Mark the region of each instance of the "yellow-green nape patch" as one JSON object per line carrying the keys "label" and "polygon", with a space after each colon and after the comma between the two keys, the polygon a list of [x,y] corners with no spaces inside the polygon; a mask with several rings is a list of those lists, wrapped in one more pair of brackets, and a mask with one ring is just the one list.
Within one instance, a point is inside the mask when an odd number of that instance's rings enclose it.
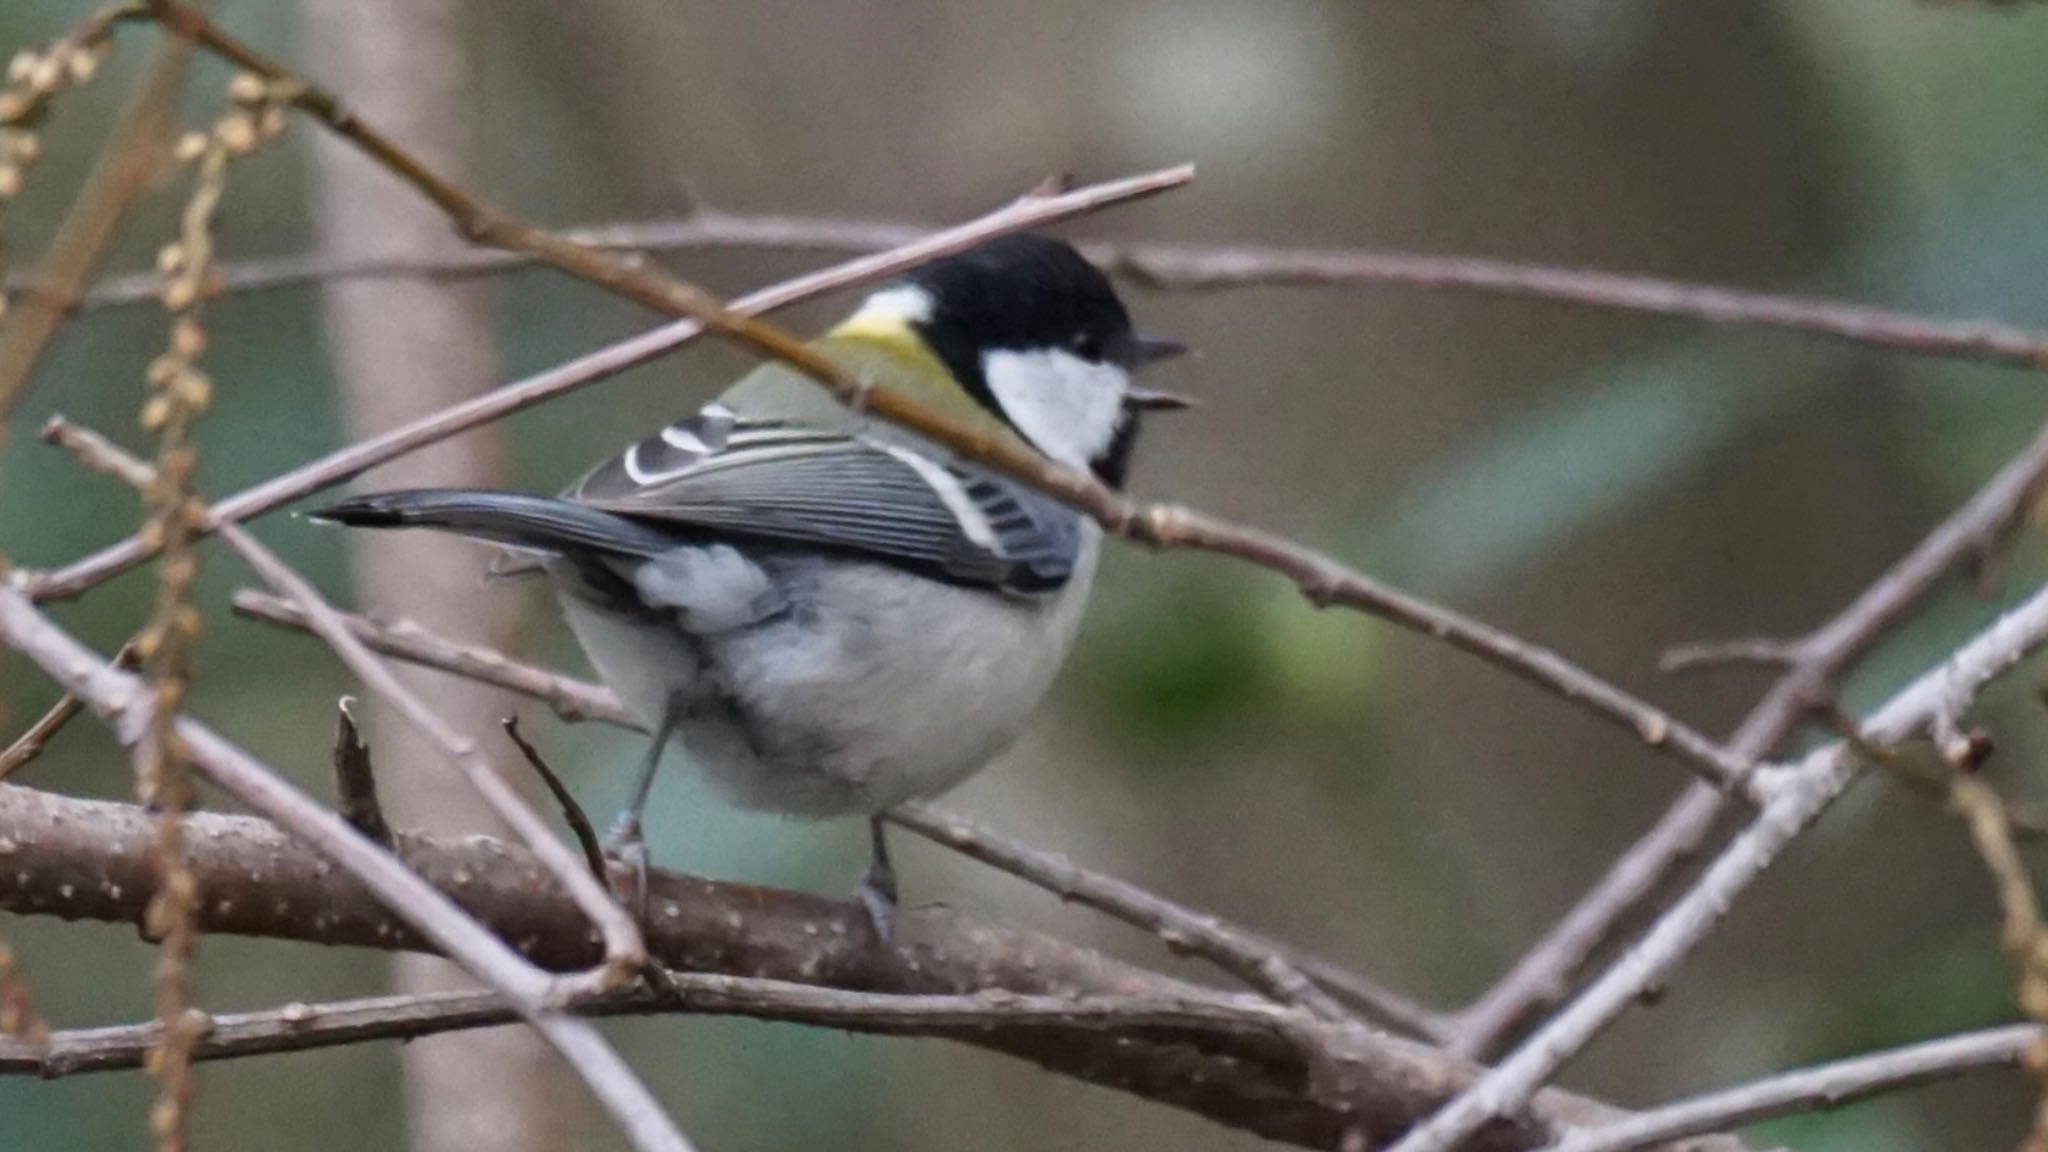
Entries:
{"label": "yellow-green nape patch", "polygon": [[920,326],[929,322],[935,307],[930,293],[918,286],[905,284],[886,288],[871,295],[855,313],[827,333],[828,341],[851,342],[882,352],[911,369],[914,375],[929,375],[926,387],[910,389],[914,392],[929,392],[931,384],[952,379],[949,370],[920,332]]}

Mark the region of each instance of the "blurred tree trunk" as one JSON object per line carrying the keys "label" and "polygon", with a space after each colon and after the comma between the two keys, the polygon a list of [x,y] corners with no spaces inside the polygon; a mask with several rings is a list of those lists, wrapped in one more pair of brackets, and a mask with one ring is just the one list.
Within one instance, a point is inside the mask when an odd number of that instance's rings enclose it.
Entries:
{"label": "blurred tree trunk", "polygon": [[[305,0],[301,53],[311,73],[334,85],[364,116],[460,179],[468,165],[473,114],[459,0]],[[387,280],[330,286],[324,297],[325,329],[353,436],[379,431],[490,388],[498,375],[483,287]],[[413,1148],[421,1152],[555,1152],[573,1147],[575,1106],[543,1047],[525,1030],[503,1029],[475,1036],[415,1042],[402,1049]],[[363,602],[379,612],[413,619],[493,645],[508,644],[516,630],[521,599],[509,589],[481,595],[478,552],[460,542],[426,534],[365,534],[354,541]],[[322,136],[315,151],[317,230],[321,248],[360,255],[421,252],[461,243],[431,206],[350,150]],[[401,824],[482,830],[493,825],[480,803],[426,745],[397,722],[374,721],[372,746],[387,804]],[[379,486],[490,484],[499,479],[501,453],[495,433],[485,431],[400,461],[376,474]],[[421,673],[405,673],[431,703],[462,730],[485,738],[507,707],[492,692]],[[436,958],[400,957],[394,964],[395,983],[406,992],[462,986],[466,979]]]}

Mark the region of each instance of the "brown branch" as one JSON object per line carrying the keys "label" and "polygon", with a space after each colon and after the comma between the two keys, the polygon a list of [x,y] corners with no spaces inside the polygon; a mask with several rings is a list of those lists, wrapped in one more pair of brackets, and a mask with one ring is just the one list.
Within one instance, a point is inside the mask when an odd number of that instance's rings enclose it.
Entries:
{"label": "brown branch", "polygon": [[[48,744],[84,707],[77,697],[66,692],[35,723],[0,754],[0,781],[5,781],[21,768],[41,754]],[[137,659],[135,643],[131,641],[117,651],[113,661],[115,666],[124,669],[133,668]]]}
{"label": "brown branch", "polygon": [[[98,259],[129,209],[165,160],[191,50],[187,43],[169,38],[158,46],[127,96],[100,154],[38,265],[6,312],[6,323],[0,327],[0,437],[4,437],[4,422],[66,317],[70,315]],[[163,279],[157,276],[151,298],[161,291]]]}
{"label": "brown branch", "polygon": [[[1113,877],[1078,867],[1068,858],[1011,842],[968,820],[919,802],[899,806],[889,817],[895,823],[941,845],[1030,882],[1066,900],[1078,903],[1155,934],[1170,950],[1199,956],[1283,1004],[1292,1004],[1328,1019],[1343,1020],[1349,1015],[1328,991],[1318,986],[1283,949],[1209,915],[1193,911]],[[1366,1014],[1380,1022],[1434,1043],[1434,1020],[1427,1011],[1386,990],[1355,980],[1349,990],[1368,989]]]}
{"label": "brown branch", "polygon": [[[1078,245],[1088,258],[1111,273],[1159,290],[1214,290],[1265,286],[1348,287],[1393,284],[1433,290],[1461,290],[1639,312],[1718,325],[1767,327],[1872,346],[1903,353],[2031,368],[2048,361],[2048,334],[1993,321],[1948,320],[1853,303],[1555,266],[1361,248],[1305,248],[1134,241],[1089,241]],[[924,225],[895,221],[741,213],[699,207],[682,219],[625,222],[563,229],[561,237],[594,249],[644,253],[746,248],[839,253],[871,253],[911,242],[928,232]],[[537,260],[526,253],[476,249],[411,256],[284,257],[236,262],[221,270],[224,291],[248,292],[335,281],[405,277],[461,278],[532,266]],[[84,299],[87,307],[113,307],[147,297],[160,279],[147,272],[112,277],[95,285]]]}
{"label": "brown branch", "polygon": [[[678,973],[684,1006],[949,1038],[1036,1062],[1052,1070],[1306,1147],[1331,1147],[1355,1123],[1378,1143],[1472,1079],[1474,1068],[1420,1045],[1244,997],[1210,992],[1062,942],[936,906],[903,910],[896,948],[874,949],[858,903],[658,872],[650,877],[649,952]],[[211,897],[199,911],[205,931],[387,949],[423,947],[424,939],[355,879],[273,825],[253,818],[196,812],[190,819],[189,855]],[[133,923],[151,895],[147,818],[131,806],[0,786],[0,861],[19,882],[0,887],[0,907],[16,913]],[[398,849],[408,865],[538,962],[560,971],[586,967],[601,955],[574,905],[529,854],[501,840],[399,832]],[[391,999],[220,1018],[198,1054],[224,1057],[313,1048],[501,1022],[504,1010],[488,997],[426,1001]],[[74,1074],[128,1066],[146,1028],[64,1034],[48,1058],[0,1045],[0,1072]],[[1586,1099],[1551,1090],[1536,1097],[1528,1117],[1489,1128],[1472,1148],[1504,1152],[1624,1116]],[[674,1010],[634,992],[594,1002],[592,1010]],[[725,984],[682,973],[721,973],[749,978]],[[804,996],[820,988],[869,994],[853,998]],[[1717,1140],[1714,1152],[1740,1152],[1733,1140]],[[1319,1071],[1311,1050],[1329,1053]]]}
{"label": "brown branch", "polygon": [[601,879],[609,875],[601,842],[588,816],[576,799],[533,744],[521,733],[517,716],[507,716],[501,722],[505,734],[540,778],[559,808],[576,841],[591,874]]}
{"label": "brown branch", "polygon": [[[1788,647],[1794,662],[1738,727],[1726,749],[1734,758],[1751,761],[1769,758],[1816,702],[1831,699],[1836,681],[1916,608],[1950,573],[1993,546],[2019,523],[2048,475],[2048,425],[1976,492],[1830,620]],[[1497,1053],[1542,1011],[1566,998],[1602,956],[1692,862],[1728,809],[1721,794],[1697,784],[1687,790],[1657,824],[1615,862],[1593,888],[1491,988],[1460,1013],[1450,1049],[1469,1058],[1486,1059]]]}
{"label": "brown branch", "polygon": [[[1081,868],[1066,859],[1007,840],[989,830],[926,805],[899,810],[896,821],[935,842],[1022,877],[1060,895],[1158,934],[1171,946],[1203,956],[1228,971],[1291,1002],[1296,985],[1287,973],[1307,976],[1329,994],[1392,1027],[1426,1039],[1441,1026],[1429,1012],[1369,980],[1322,961],[1300,955],[1209,914],[1184,908],[1125,882]],[[344,613],[343,621],[365,646],[403,660],[492,684],[537,699],[555,701],[570,714],[637,730],[639,723],[625,712],[608,689],[510,660],[502,654],[445,640],[415,626],[384,624]],[[286,601],[241,589],[233,597],[237,614],[301,631],[309,628],[303,612]]]}
{"label": "brown branch", "polygon": [[[369,888],[389,915],[382,922],[409,925],[488,987],[506,996],[579,1074],[643,1152],[685,1152],[690,1147],[624,1063],[589,1023],[564,1015],[551,1004],[559,985],[469,918],[451,901],[336,815],[315,804],[262,763],[191,718],[179,718],[174,729],[196,767],[243,804],[286,828],[316,853]],[[112,667],[39,613],[18,586],[0,584],[0,641],[31,660],[95,711],[126,745],[140,740],[148,722],[150,702],[142,684],[133,676]],[[195,911],[202,928],[221,894],[214,892]]]}
{"label": "brown branch", "polygon": [[394,844],[392,831],[385,818],[378,795],[368,746],[363,740],[351,710],[352,698],[342,697],[336,708],[337,724],[332,758],[336,777],[338,811],[349,824],[373,842],[388,849]]}
{"label": "brown branch", "polygon": [[[705,326],[694,320],[673,322],[371,438],[347,446],[214,503],[206,531],[222,523],[249,519],[350,479],[382,463],[610,377],[689,344],[705,334]],[[822,295],[883,280],[929,260],[962,251],[997,235],[1046,226],[1186,184],[1192,172],[1183,166],[1052,194],[1032,193],[996,211],[889,252],[863,257],[771,286],[732,302],[733,311],[759,315]],[[36,600],[72,598],[150,559],[156,547],[132,536],[56,571],[31,576],[27,589]]]}

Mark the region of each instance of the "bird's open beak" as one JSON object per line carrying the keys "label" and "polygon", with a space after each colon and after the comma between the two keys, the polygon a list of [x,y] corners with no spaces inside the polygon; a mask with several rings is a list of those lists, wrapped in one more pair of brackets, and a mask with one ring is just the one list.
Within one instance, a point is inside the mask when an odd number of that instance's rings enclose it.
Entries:
{"label": "bird's open beak", "polygon": [[1134,338],[1132,366],[1139,367],[1187,355],[1191,349],[1185,344],[1174,340],[1137,334]]}
{"label": "bird's open beak", "polygon": [[[1177,411],[1192,407],[1197,403],[1193,398],[1165,390],[1134,386],[1126,389],[1124,402],[1126,407],[1135,411]],[[1141,369],[1151,364],[1187,355],[1191,349],[1179,341],[1141,335],[1134,335],[1130,365],[1134,369]]]}
{"label": "bird's open beak", "polygon": [[1196,406],[1198,401],[1189,396],[1163,390],[1137,387],[1130,387],[1124,393],[1124,403],[1127,408],[1148,412],[1184,410]]}

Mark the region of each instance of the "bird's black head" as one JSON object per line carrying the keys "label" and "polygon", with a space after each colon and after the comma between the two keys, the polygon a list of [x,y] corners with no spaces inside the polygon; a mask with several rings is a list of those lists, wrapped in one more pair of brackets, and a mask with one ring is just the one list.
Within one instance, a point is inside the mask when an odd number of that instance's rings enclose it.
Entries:
{"label": "bird's black head", "polygon": [[1123,482],[1141,411],[1185,406],[1176,396],[1132,387],[1129,373],[1143,365],[1185,351],[1179,344],[1139,336],[1108,279],[1069,244],[1043,235],[1020,233],[993,239],[961,253],[923,265],[873,295],[860,314],[897,316],[914,330],[968,394],[1047,455],[1073,466],[1091,468],[1108,484]]}

